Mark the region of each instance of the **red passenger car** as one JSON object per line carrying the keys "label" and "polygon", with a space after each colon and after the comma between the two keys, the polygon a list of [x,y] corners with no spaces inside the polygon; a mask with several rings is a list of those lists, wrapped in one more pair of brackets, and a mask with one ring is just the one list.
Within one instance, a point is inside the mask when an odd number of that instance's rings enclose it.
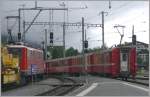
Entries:
{"label": "red passenger car", "polygon": [[[50,73],[60,73],[65,72],[70,74],[77,73],[81,73],[84,71],[88,72],[89,73],[96,73],[106,75],[108,75],[112,77],[121,77],[126,79],[130,76],[135,77],[136,73],[136,49],[133,47],[127,47],[123,46],[125,47],[117,47],[107,50],[105,50],[100,52],[96,52],[87,54],[85,54],[85,59],[84,57],[85,64],[83,64],[83,59],[81,55],[71,57],[63,58],[52,60],[47,60],[46,62],[47,68],[47,72]],[[64,61],[66,62],[63,62]]]}

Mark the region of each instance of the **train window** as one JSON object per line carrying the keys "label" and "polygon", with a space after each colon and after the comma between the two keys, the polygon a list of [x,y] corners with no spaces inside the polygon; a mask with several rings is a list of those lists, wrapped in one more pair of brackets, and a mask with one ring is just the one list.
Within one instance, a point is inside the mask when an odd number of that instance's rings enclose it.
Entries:
{"label": "train window", "polygon": [[12,53],[14,55],[20,55],[21,51],[21,49],[19,48],[8,48],[9,53]]}
{"label": "train window", "polygon": [[123,53],[122,56],[122,60],[125,61],[127,60],[127,54]]}
{"label": "train window", "polygon": [[30,51],[30,56],[32,53],[32,51]]}
{"label": "train window", "polygon": [[8,52],[12,54],[13,54],[14,57],[19,57],[19,61],[20,63],[22,59],[21,55],[22,57],[22,49],[20,48],[8,48]]}

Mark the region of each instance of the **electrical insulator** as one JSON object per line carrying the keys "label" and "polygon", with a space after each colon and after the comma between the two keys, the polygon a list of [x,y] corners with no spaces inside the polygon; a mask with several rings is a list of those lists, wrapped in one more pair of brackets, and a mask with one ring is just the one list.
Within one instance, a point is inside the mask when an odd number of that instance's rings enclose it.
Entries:
{"label": "electrical insulator", "polygon": [[50,43],[53,44],[53,40],[50,40]]}
{"label": "electrical insulator", "polygon": [[88,48],[88,41],[86,40],[84,44],[85,48]]}
{"label": "electrical insulator", "polygon": [[132,37],[132,41],[133,45],[136,45],[136,35],[133,35]]}

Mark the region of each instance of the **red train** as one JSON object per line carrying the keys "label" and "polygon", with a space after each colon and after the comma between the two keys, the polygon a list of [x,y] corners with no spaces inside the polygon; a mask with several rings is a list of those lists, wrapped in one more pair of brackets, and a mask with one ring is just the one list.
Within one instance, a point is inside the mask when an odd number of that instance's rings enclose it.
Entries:
{"label": "red train", "polygon": [[27,81],[31,81],[32,78],[36,76],[36,77],[41,78],[42,78],[45,73],[45,63],[43,57],[43,51],[38,49],[36,49],[29,47],[21,45],[8,45],[7,48],[8,48],[8,52],[14,55],[20,56],[19,57],[19,76],[20,74],[19,82],[23,84],[27,82]]}
{"label": "red train", "polygon": [[132,47],[127,47],[123,46],[125,47],[116,47],[109,50],[105,50],[100,52],[96,52],[87,54],[85,54],[85,62],[84,60],[85,65],[83,65],[83,59],[82,55],[74,56],[72,57],[62,58],[51,60],[47,60],[46,63],[46,72],[49,74],[64,73],[75,74],[85,72],[85,71],[89,73],[93,73],[104,74],[108,75],[112,77],[121,77],[126,79],[130,76],[132,76],[134,78],[136,74],[136,48]]}
{"label": "red train", "polygon": [[[50,60],[46,60],[46,63],[44,60],[43,51],[29,47],[21,45],[8,45],[7,47],[9,53],[19,56],[19,67],[18,65],[19,75],[20,75],[18,81],[21,83],[19,84],[24,84],[29,81],[34,77],[38,78],[42,78],[46,73],[49,74],[59,74],[63,73],[72,74],[81,74],[86,71],[86,72],[90,73],[105,74],[109,75],[112,77],[119,77],[126,78],[130,76],[135,77],[136,73],[136,49],[133,47],[117,47],[107,50],[102,51],[100,52],[96,52],[85,54],[84,61],[82,55],[75,56],[71,57],[62,58]],[[83,64],[83,60],[85,64],[84,66]]]}

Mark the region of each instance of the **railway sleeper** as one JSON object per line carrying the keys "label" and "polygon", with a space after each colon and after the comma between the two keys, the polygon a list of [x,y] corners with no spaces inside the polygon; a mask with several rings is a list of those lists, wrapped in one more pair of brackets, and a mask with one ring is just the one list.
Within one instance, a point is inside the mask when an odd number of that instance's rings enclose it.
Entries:
{"label": "railway sleeper", "polygon": [[60,86],[61,85],[57,86],[53,89],[43,93],[36,95],[34,96],[62,96],[66,94],[71,91],[77,87],[80,87],[77,85],[66,85]]}

